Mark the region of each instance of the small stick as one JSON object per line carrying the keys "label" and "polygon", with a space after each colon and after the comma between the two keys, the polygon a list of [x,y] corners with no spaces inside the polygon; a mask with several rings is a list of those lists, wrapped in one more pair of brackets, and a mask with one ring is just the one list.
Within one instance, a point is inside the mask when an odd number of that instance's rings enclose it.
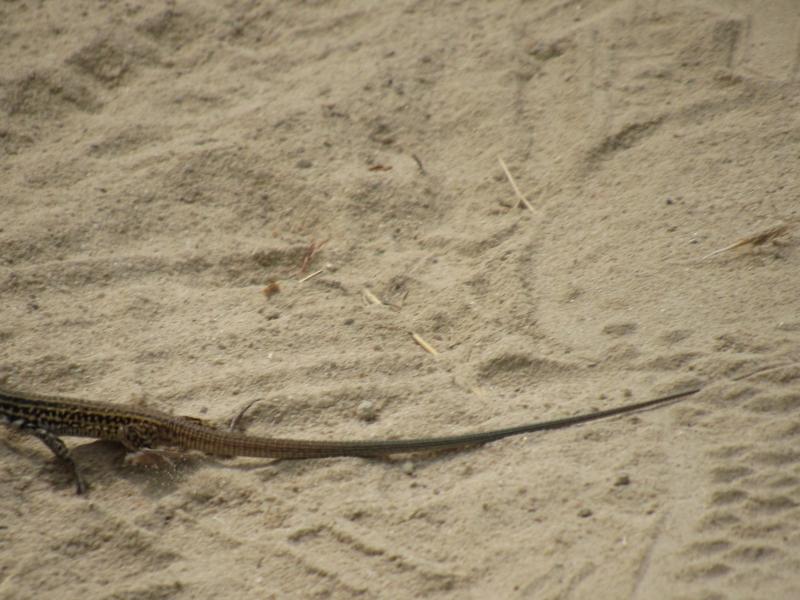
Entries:
{"label": "small stick", "polygon": [[327,239],[323,241],[318,243],[317,243],[313,238],[307,250],[305,255],[300,269],[300,273],[306,273],[312,259],[322,248],[329,240]]}
{"label": "small stick", "polygon": [[414,332],[410,332],[415,342],[425,350],[431,354],[435,356],[439,355],[439,352],[428,343],[420,336]]}
{"label": "small stick", "polygon": [[324,271],[324,269],[321,269],[307,275],[297,282],[302,283],[318,275]]}
{"label": "small stick", "polygon": [[498,160],[518,199],[517,203],[512,207],[516,209],[521,201],[531,212],[535,212],[533,207],[519,189],[515,181],[502,158],[498,156]]}
{"label": "small stick", "polygon": [[732,249],[746,245],[759,246],[788,232],[791,227],[795,224],[790,222],[779,225],[741,239],[725,247],[712,252],[703,257],[701,260],[704,260]]}
{"label": "small stick", "polygon": [[377,305],[384,305],[384,303],[367,288],[364,288],[362,292],[363,296],[369,303]]}

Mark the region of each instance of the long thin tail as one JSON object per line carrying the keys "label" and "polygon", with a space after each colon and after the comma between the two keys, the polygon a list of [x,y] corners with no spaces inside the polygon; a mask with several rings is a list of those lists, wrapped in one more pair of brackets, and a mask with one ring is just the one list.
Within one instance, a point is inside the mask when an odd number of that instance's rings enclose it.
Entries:
{"label": "long thin tail", "polygon": [[291,459],[299,459],[344,456],[377,457],[395,454],[454,449],[483,444],[511,436],[527,433],[558,429],[655,407],[698,393],[702,388],[696,387],[650,400],[600,411],[488,431],[438,437],[392,440],[334,441],[270,438],[203,429],[201,436],[190,436],[195,440],[202,439],[195,449],[214,454]]}

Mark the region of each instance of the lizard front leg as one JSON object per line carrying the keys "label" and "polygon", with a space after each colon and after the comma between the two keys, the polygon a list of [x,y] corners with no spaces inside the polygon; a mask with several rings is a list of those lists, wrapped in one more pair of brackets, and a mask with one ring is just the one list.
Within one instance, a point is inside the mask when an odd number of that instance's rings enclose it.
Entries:
{"label": "lizard front leg", "polygon": [[39,428],[31,428],[26,430],[42,441],[67,468],[71,473],[76,485],[76,493],[80,495],[85,493],[89,488],[78,470],[77,466],[68,448],[60,438],[45,429]]}

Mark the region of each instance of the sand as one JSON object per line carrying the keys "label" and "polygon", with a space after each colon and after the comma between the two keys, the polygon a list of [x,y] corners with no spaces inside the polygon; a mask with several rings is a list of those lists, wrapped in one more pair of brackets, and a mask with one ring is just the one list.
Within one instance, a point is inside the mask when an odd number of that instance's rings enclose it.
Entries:
{"label": "sand", "polygon": [[[0,597],[137,599],[276,598],[800,598],[800,230],[705,258],[712,251],[800,216],[800,16],[796,0],[644,0],[196,2],[65,2],[17,0],[0,5],[0,372],[10,387],[137,405],[224,422],[253,400],[242,424],[253,434],[329,439],[407,437],[495,428],[609,407],[700,384],[703,392],[662,409],[544,434],[521,436],[462,452],[381,461],[352,458],[287,462],[190,456],[173,470],[128,466],[118,445],[67,438],[92,492],[78,498],[67,475],[38,440],[0,430]],[[521,205],[497,158],[502,158],[532,210]],[[414,341],[413,331],[440,353],[434,357]]]}

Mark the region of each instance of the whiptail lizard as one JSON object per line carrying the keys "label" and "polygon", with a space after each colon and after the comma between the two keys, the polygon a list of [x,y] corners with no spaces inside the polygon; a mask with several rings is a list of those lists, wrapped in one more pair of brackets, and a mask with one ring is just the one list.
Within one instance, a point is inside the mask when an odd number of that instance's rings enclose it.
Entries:
{"label": "whiptail lizard", "polygon": [[378,457],[402,453],[455,449],[482,444],[518,434],[557,429],[657,406],[697,393],[702,388],[696,387],[650,400],[599,411],[489,431],[449,436],[413,439],[346,441],[324,441],[260,437],[222,430],[189,417],[175,416],[152,409],[83,400],[0,388],[0,421],[16,427],[39,438],[69,470],[76,483],[78,495],[87,491],[87,484],[79,472],[69,450],[59,436],[72,436],[93,438],[121,443],[129,452],[169,447],[187,451],[195,450],[214,455],[258,457],[285,459],[304,459],[341,456]]}

